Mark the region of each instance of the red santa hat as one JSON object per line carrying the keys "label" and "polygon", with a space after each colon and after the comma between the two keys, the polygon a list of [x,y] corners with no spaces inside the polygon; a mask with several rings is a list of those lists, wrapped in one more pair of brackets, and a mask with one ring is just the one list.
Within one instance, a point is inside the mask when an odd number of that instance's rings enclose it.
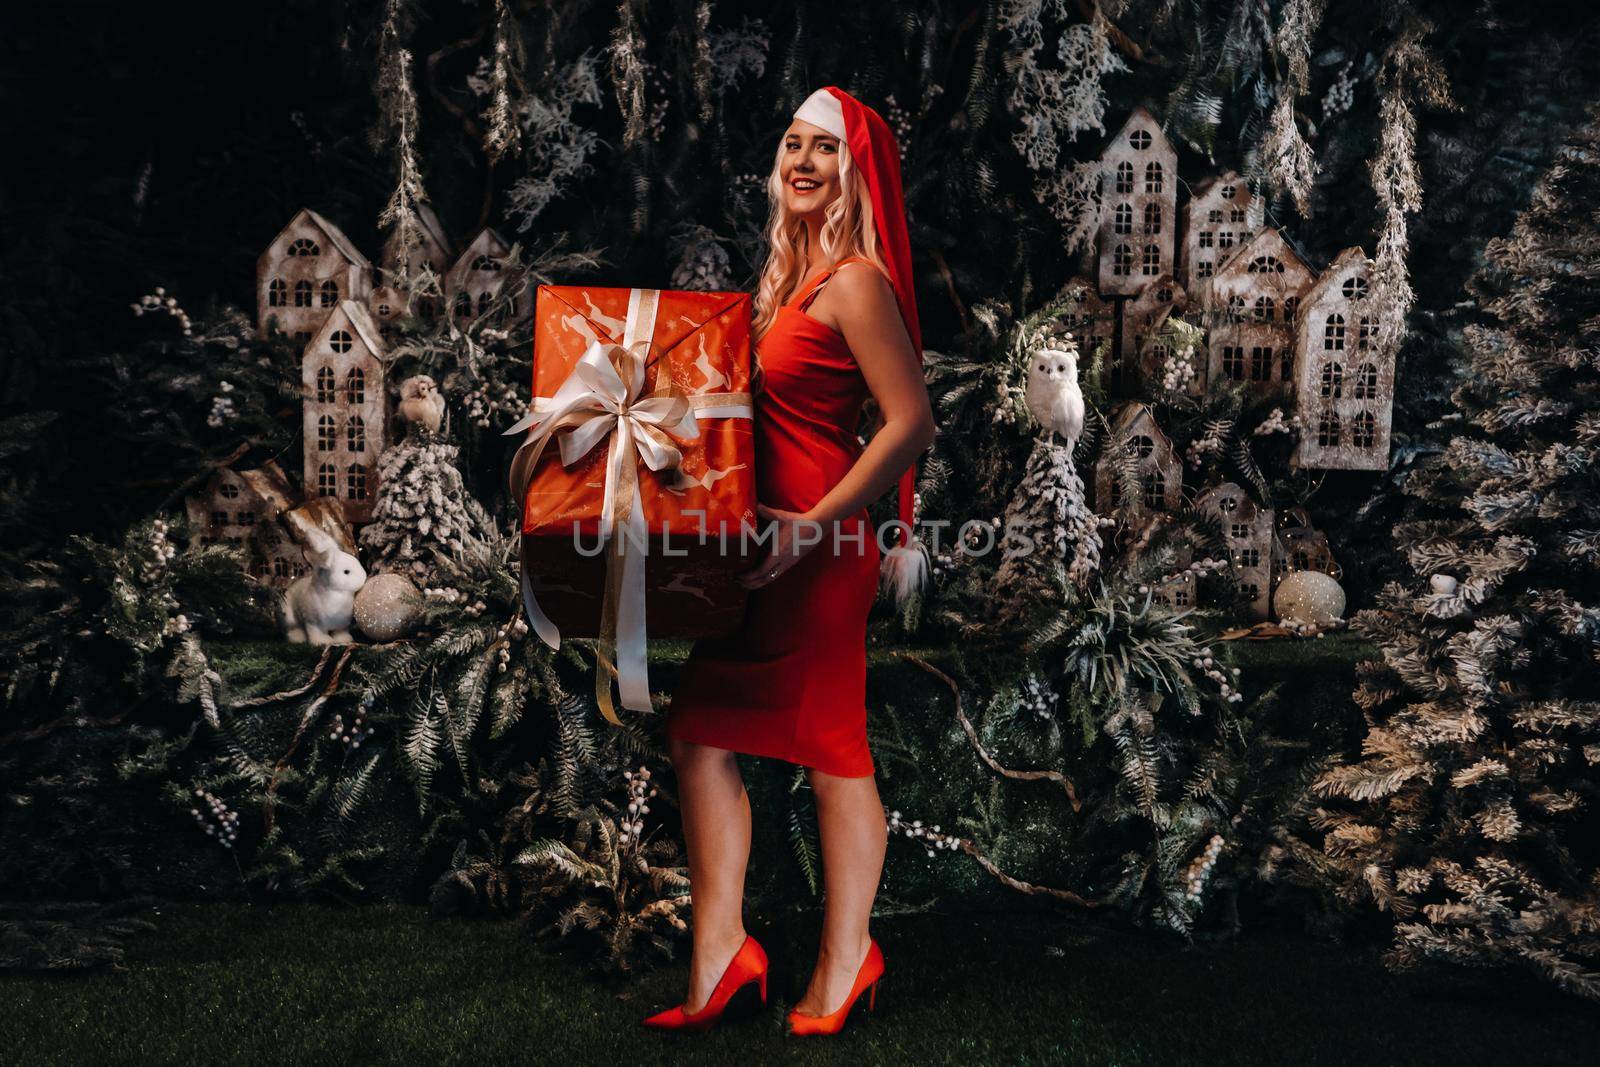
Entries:
{"label": "red santa hat", "polygon": [[[892,130],[878,112],[839,87],[829,85],[813,92],[794,113],[794,118],[816,125],[847,144],[856,172],[865,183],[872,208],[877,239],[887,265],[901,315],[920,364],[923,358],[902,187],[899,145]],[[915,534],[914,499],[916,464],[913,460],[898,482],[898,517],[906,528],[896,528],[897,544],[884,555],[881,566],[882,581],[897,603],[903,603],[927,580],[928,562],[926,548]]]}

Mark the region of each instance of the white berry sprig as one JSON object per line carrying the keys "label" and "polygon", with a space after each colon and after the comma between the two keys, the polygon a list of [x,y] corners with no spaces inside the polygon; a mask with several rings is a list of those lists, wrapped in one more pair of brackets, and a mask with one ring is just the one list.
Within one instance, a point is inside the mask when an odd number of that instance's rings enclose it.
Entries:
{"label": "white berry sprig", "polygon": [[214,837],[225,849],[232,849],[237,835],[238,815],[227,807],[224,801],[202,788],[198,787],[193,791],[198,799],[195,807],[190,807],[190,812],[208,836]]}
{"label": "white berry sprig", "polygon": [[179,305],[175,297],[167,296],[164,287],[156,287],[152,294],[143,295],[138,301],[130,305],[136,316],[142,316],[147,313],[164,313],[173,316],[179,323],[185,336],[192,336],[190,319]]}

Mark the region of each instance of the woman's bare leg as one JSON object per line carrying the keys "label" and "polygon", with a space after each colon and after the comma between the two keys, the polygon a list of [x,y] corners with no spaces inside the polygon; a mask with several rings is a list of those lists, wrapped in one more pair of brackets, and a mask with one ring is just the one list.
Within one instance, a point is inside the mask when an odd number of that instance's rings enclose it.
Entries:
{"label": "woman's bare leg", "polygon": [[816,799],[825,888],[825,913],[818,959],[807,990],[795,1008],[805,1015],[828,1015],[844,1004],[869,947],[869,918],[881,876],[888,835],[886,820],[874,777],[846,778],[811,769],[808,774]]}
{"label": "woman's bare leg", "polygon": [[669,738],[668,748],[675,768],[691,881],[693,952],[684,1011],[692,1013],[705,1006],[718,981],[746,938],[742,913],[745,874],[751,846],[751,807],[733,751]]}

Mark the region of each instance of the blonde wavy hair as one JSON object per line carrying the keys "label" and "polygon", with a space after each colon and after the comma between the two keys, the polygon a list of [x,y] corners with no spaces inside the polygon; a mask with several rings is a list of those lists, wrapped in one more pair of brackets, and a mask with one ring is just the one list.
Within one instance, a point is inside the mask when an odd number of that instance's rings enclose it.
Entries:
{"label": "blonde wavy hair", "polygon": [[[754,300],[753,339],[758,344],[775,319],[778,309],[796,295],[807,276],[809,263],[808,230],[802,218],[790,212],[785,204],[781,164],[786,138],[780,138],[766,186],[769,198],[768,255],[760,277]],[[840,139],[838,154],[839,194],[826,208],[818,242],[830,264],[851,256],[866,257],[888,277],[889,269],[879,246],[869,191],[856,169],[846,142]]]}

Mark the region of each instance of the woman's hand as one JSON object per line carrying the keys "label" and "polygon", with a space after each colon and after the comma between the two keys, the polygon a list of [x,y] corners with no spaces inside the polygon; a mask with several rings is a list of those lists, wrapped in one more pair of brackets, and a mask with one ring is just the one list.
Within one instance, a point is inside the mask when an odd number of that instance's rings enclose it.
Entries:
{"label": "woman's hand", "polygon": [[760,588],[770,583],[796,564],[801,558],[821,541],[820,525],[806,513],[771,508],[758,502],[756,506],[758,517],[776,523],[775,536],[772,546],[758,565],[737,575],[738,582],[748,589]]}

